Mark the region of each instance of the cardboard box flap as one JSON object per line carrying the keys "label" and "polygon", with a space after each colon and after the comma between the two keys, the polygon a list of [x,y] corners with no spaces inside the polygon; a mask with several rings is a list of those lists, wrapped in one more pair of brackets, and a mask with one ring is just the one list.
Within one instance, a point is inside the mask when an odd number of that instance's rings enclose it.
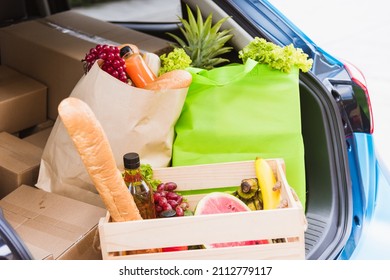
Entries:
{"label": "cardboard box flap", "polygon": [[42,153],[42,149],[15,136],[6,132],[0,132],[0,154],[1,166],[6,169],[19,173],[23,171],[31,168],[31,166],[35,166],[40,160]]}
{"label": "cardboard box flap", "polygon": [[[62,13],[58,13],[45,18],[44,23],[54,28],[58,28],[58,30],[69,35],[77,37],[96,44],[105,44],[103,43],[118,45],[126,43],[132,43],[137,45],[141,50],[152,52],[156,52],[168,46],[168,42],[167,41],[151,35],[111,23],[96,19],[79,13],[74,11],[67,11]],[[82,31],[80,28],[80,24],[82,21]],[[123,41],[125,37],[128,41]]]}
{"label": "cardboard box flap", "polygon": [[[99,44],[120,45],[126,43],[132,43],[137,45],[141,50],[151,52],[161,52],[162,49],[166,49],[169,45],[167,41],[138,31],[133,30],[114,24],[106,22],[71,11],[67,11],[34,21],[23,23],[10,27],[6,31],[14,33],[17,31],[18,35],[24,39],[35,43],[48,49],[63,53],[73,58],[80,59],[80,49],[83,49],[86,54],[92,46]],[[59,32],[63,36],[58,36]]]}
{"label": "cardboard box flap", "polygon": [[[113,29],[116,25],[108,23],[105,21],[99,20],[82,14],[75,11],[67,11],[65,12],[57,13],[49,16],[44,19],[45,21],[64,28],[65,29],[76,31],[80,33],[87,34],[92,34],[97,35],[102,34],[108,32]],[[82,32],[80,27],[80,26],[82,26]]]}
{"label": "cardboard box flap", "polygon": [[29,186],[23,185],[0,201],[0,206],[3,210],[6,218],[15,229],[26,244],[35,258],[39,259],[46,258],[51,254],[55,260],[84,238],[97,224],[100,218],[104,216],[106,212],[105,209],[97,207],[61,196],[43,191]]}
{"label": "cardboard box flap", "polygon": [[[50,26],[45,20],[38,20],[34,21],[29,21],[7,27],[2,31],[22,41],[28,41],[30,45],[28,50],[26,49],[23,43],[13,45],[17,50],[18,53],[27,52],[31,53],[31,57],[35,55],[38,48],[44,51],[47,55],[46,59],[56,59],[56,56],[50,57],[50,53],[56,54],[58,51],[64,55],[81,61],[80,53],[80,49],[84,49],[87,51],[91,48],[91,43],[87,41],[81,40],[70,33],[62,32],[62,36],[58,36],[58,30],[54,26]],[[28,65],[30,61],[24,61],[24,63]],[[57,67],[61,67],[60,63]],[[33,61],[34,57],[32,57]]]}

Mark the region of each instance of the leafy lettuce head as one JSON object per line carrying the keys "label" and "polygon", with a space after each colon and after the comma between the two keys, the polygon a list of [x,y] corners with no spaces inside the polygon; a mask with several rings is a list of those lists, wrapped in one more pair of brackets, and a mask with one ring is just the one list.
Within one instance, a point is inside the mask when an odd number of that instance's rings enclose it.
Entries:
{"label": "leafy lettuce head", "polygon": [[256,37],[245,47],[239,52],[239,58],[245,63],[248,58],[252,59],[262,64],[268,64],[271,68],[279,70],[283,72],[289,73],[293,67],[297,67],[303,72],[307,72],[312,68],[313,60],[309,58],[307,54],[303,52],[301,48],[296,48],[291,44],[287,46],[281,47],[271,42],[269,42],[262,38]]}
{"label": "leafy lettuce head", "polygon": [[160,57],[161,63],[161,67],[159,71],[159,75],[169,72],[173,70],[181,69],[183,70],[191,65],[192,61],[190,57],[188,56],[183,48],[174,48],[173,51],[172,51],[167,54],[162,54]]}

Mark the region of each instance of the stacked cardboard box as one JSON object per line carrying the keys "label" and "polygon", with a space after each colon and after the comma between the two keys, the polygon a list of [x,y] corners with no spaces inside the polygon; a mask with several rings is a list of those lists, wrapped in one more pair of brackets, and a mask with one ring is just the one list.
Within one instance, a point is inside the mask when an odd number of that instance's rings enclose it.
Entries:
{"label": "stacked cardboard box", "polygon": [[26,137],[22,139],[38,147],[42,148],[42,150],[43,150],[50,135],[52,128],[53,127],[48,127],[41,130],[39,130],[33,133]]}
{"label": "stacked cardboard box", "polygon": [[[96,226],[100,218],[106,214],[105,209],[94,206],[31,187],[36,183],[41,155],[52,126],[36,129],[40,124],[55,121],[58,115],[57,108],[59,103],[68,96],[84,73],[81,60],[89,50],[99,44],[107,44],[120,45],[128,42],[137,45],[141,50],[159,54],[170,48],[167,41],[142,33],[82,15],[72,10],[40,19],[27,21],[0,29],[0,50],[1,54],[0,81],[0,206],[3,210],[6,218],[16,230],[36,259],[90,259],[101,258],[101,253],[96,247]],[[6,87],[6,94],[2,87],[4,83]]]}
{"label": "stacked cardboard box", "polygon": [[7,132],[0,132],[0,199],[7,195],[21,185],[26,184],[32,185],[36,183],[38,176],[40,160],[42,153],[42,149]]}
{"label": "stacked cardboard box", "polygon": [[25,22],[0,29],[0,44],[2,64],[8,65],[48,86],[48,119],[55,120],[58,114],[57,109],[59,102],[68,96],[84,72],[81,60],[89,50],[99,44],[107,44],[120,45],[126,43],[136,44],[141,50],[156,53],[163,52],[169,45],[167,41],[133,30],[85,16],[73,11],[62,12],[43,19]]}
{"label": "stacked cardboard box", "polygon": [[4,65],[0,65],[0,131],[6,131],[10,133],[15,133],[33,126],[45,121],[47,109],[46,103],[47,97],[47,87],[43,84],[11,68]]}
{"label": "stacked cardboard box", "polygon": [[58,195],[46,192],[30,186],[22,185],[0,201],[0,207],[3,211],[4,216],[17,232],[19,236],[30,252],[34,259],[58,259],[62,260],[69,259],[102,259],[99,247],[99,241],[97,233],[97,221],[107,213],[104,209]]}

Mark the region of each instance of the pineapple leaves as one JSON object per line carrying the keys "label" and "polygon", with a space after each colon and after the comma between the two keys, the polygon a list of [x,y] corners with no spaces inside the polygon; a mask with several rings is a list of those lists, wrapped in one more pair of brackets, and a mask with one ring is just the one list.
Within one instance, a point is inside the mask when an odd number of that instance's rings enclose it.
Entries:
{"label": "pineapple leaves", "polygon": [[187,4],[187,9],[188,19],[186,19],[179,17],[181,24],[179,29],[183,36],[182,38],[172,33],[166,33],[170,36],[177,42],[174,46],[183,48],[192,61],[191,66],[207,69],[210,69],[224,62],[229,62],[229,60],[225,58],[221,58],[220,56],[231,51],[233,47],[228,47],[224,45],[234,36],[230,34],[231,30],[224,30],[220,31],[221,25],[230,17],[226,17],[221,19],[212,26],[212,13],[204,20],[199,7],[197,7],[196,14],[196,18]]}
{"label": "pineapple leaves", "polygon": [[[178,16],[180,23],[178,27],[181,34],[177,35],[176,34],[166,33],[176,41],[172,45],[177,52],[169,57],[163,57],[166,61],[165,70],[174,69],[181,67],[190,66],[209,70],[220,64],[230,62],[224,55],[230,52],[234,48],[226,45],[233,36],[230,29],[221,29],[223,24],[231,17],[226,17],[219,19],[213,26],[213,19],[211,13],[204,19],[200,9],[197,5],[195,15],[187,4],[187,19]],[[248,58],[263,64],[267,64],[272,68],[288,73],[293,67],[297,67],[304,72],[308,72],[312,68],[313,61],[302,49],[296,48],[292,45],[282,47],[266,41],[265,39],[257,37],[238,53],[238,57],[245,63]]]}

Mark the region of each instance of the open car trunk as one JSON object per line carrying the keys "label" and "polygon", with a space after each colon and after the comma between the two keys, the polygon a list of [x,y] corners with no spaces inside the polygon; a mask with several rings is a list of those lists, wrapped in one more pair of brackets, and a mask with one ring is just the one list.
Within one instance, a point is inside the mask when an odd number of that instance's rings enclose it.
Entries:
{"label": "open car trunk", "polygon": [[350,185],[347,160],[345,153],[346,147],[346,142],[342,133],[343,129],[340,125],[340,120],[328,94],[318,83],[314,78],[301,75],[300,86],[302,121],[302,128],[305,150],[306,188],[307,193],[306,206],[306,216],[308,220],[309,226],[305,234],[306,255],[307,259],[334,259],[344,246],[349,234],[349,226],[351,222],[349,218],[351,201],[349,194]]}
{"label": "open car trunk", "polygon": [[[344,247],[350,234],[351,220],[351,184],[349,173],[347,153],[348,145],[345,138],[344,129],[338,106],[334,99],[330,90],[312,73],[300,73],[300,89],[302,132],[304,142],[305,156],[306,192],[306,215],[308,222],[308,228],[305,234],[306,259],[335,259]],[[228,4],[235,1],[214,1],[218,2],[224,2],[223,7],[227,10],[223,11],[211,1],[204,1],[200,2],[187,0],[182,2],[189,4],[193,9],[197,4],[201,9],[204,16],[213,13],[213,20],[216,21],[225,16],[230,15],[234,20],[228,21],[224,28],[233,28],[234,38],[232,44],[236,51],[242,49],[254,37],[262,37],[268,40],[273,41],[269,33],[247,20],[245,13],[239,13]],[[181,34],[170,25],[160,26],[156,24],[146,25],[135,23],[121,23],[128,27],[132,28],[168,39],[162,30]],[[311,52],[314,62],[313,67],[321,68],[316,70],[326,73],[335,70],[327,66],[326,58]],[[256,22],[260,22],[266,26],[272,24],[270,15],[264,15],[264,18],[257,18]],[[233,52],[229,57],[230,61],[234,61],[238,56],[237,52]],[[185,9],[181,9],[185,18]],[[250,34],[244,30],[251,30]],[[241,27],[237,26],[237,22]]]}
{"label": "open car trunk", "polygon": [[[350,234],[352,222],[351,180],[349,172],[348,153],[349,148],[344,131],[344,123],[338,106],[331,91],[323,82],[328,74],[338,70],[328,65],[327,58],[308,48],[303,50],[313,58],[315,71],[300,74],[300,91],[302,130],[305,154],[306,194],[306,215],[308,222],[308,228],[305,235],[306,259],[335,259],[346,245]],[[288,44],[292,42],[297,42],[295,35],[281,29],[280,25],[283,25],[283,20],[270,12],[266,9],[262,10],[261,4],[254,1],[195,1],[185,0],[182,4],[188,3],[193,8],[198,5],[205,16],[213,12],[213,19],[216,20],[229,15],[233,17],[223,27],[233,29],[235,40],[231,41],[235,50],[239,50],[249,43],[250,39],[256,36],[261,37],[278,44]],[[157,36],[166,38],[166,31],[178,33],[176,24],[148,25],[134,23],[126,26]],[[256,18],[249,16],[248,11],[255,12]],[[277,36],[278,32],[283,33],[283,39]],[[316,76],[312,73],[322,73]],[[237,5],[248,6],[244,8]],[[223,11],[219,6],[224,7]]]}
{"label": "open car trunk", "polygon": [[[312,73],[300,73],[300,91],[302,130],[305,153],[306,193],[306,216],[308,220],[308,228],[305,234],[306,259],[336,259],[346,244],[349,237],[352,222],[351,197],[351,183],[350,179],[347,153],[348,145],[344,131],[344,124],[337,104],[330,90]],[[229,14],[232,18],[224,27],[233,29],[235,39],[232,44],[235,50],[239,50],[249,43],[250,38],[261,37],[278,44],[282,42],[274,41],[276,37],[270,36],[269,29],[278,30],[274,22],[281,24],[282,19],[276,19],[276,15],[272,15],[262,9],[259,3],[248,8],[253,13],[257,7],[261,13],[256,14],[256,22],[247,13],[249,11],[234,5],[248,5],[239,1],[190,1],[186,0],[184,4],[189,4],[193,9],[197,4],[201,9],[204,16],[212,13],[215,21]],[[324,78],[327,72],[338,72],[328,65],[325,57],[309,49],[305,49],[313,59],[315,72],[322,72]],[[155,28],[151,33],[156,35]],[[147,31],[143,25],[143,32]],[[214,2],[220,3],[218,7]],[[223,12],[219,6],[224,7]],[[288,44],[286,40],[281,43]],[[136,24],[131,28],[137,28]],[[185,12],[183,8],[183,17]]]}

